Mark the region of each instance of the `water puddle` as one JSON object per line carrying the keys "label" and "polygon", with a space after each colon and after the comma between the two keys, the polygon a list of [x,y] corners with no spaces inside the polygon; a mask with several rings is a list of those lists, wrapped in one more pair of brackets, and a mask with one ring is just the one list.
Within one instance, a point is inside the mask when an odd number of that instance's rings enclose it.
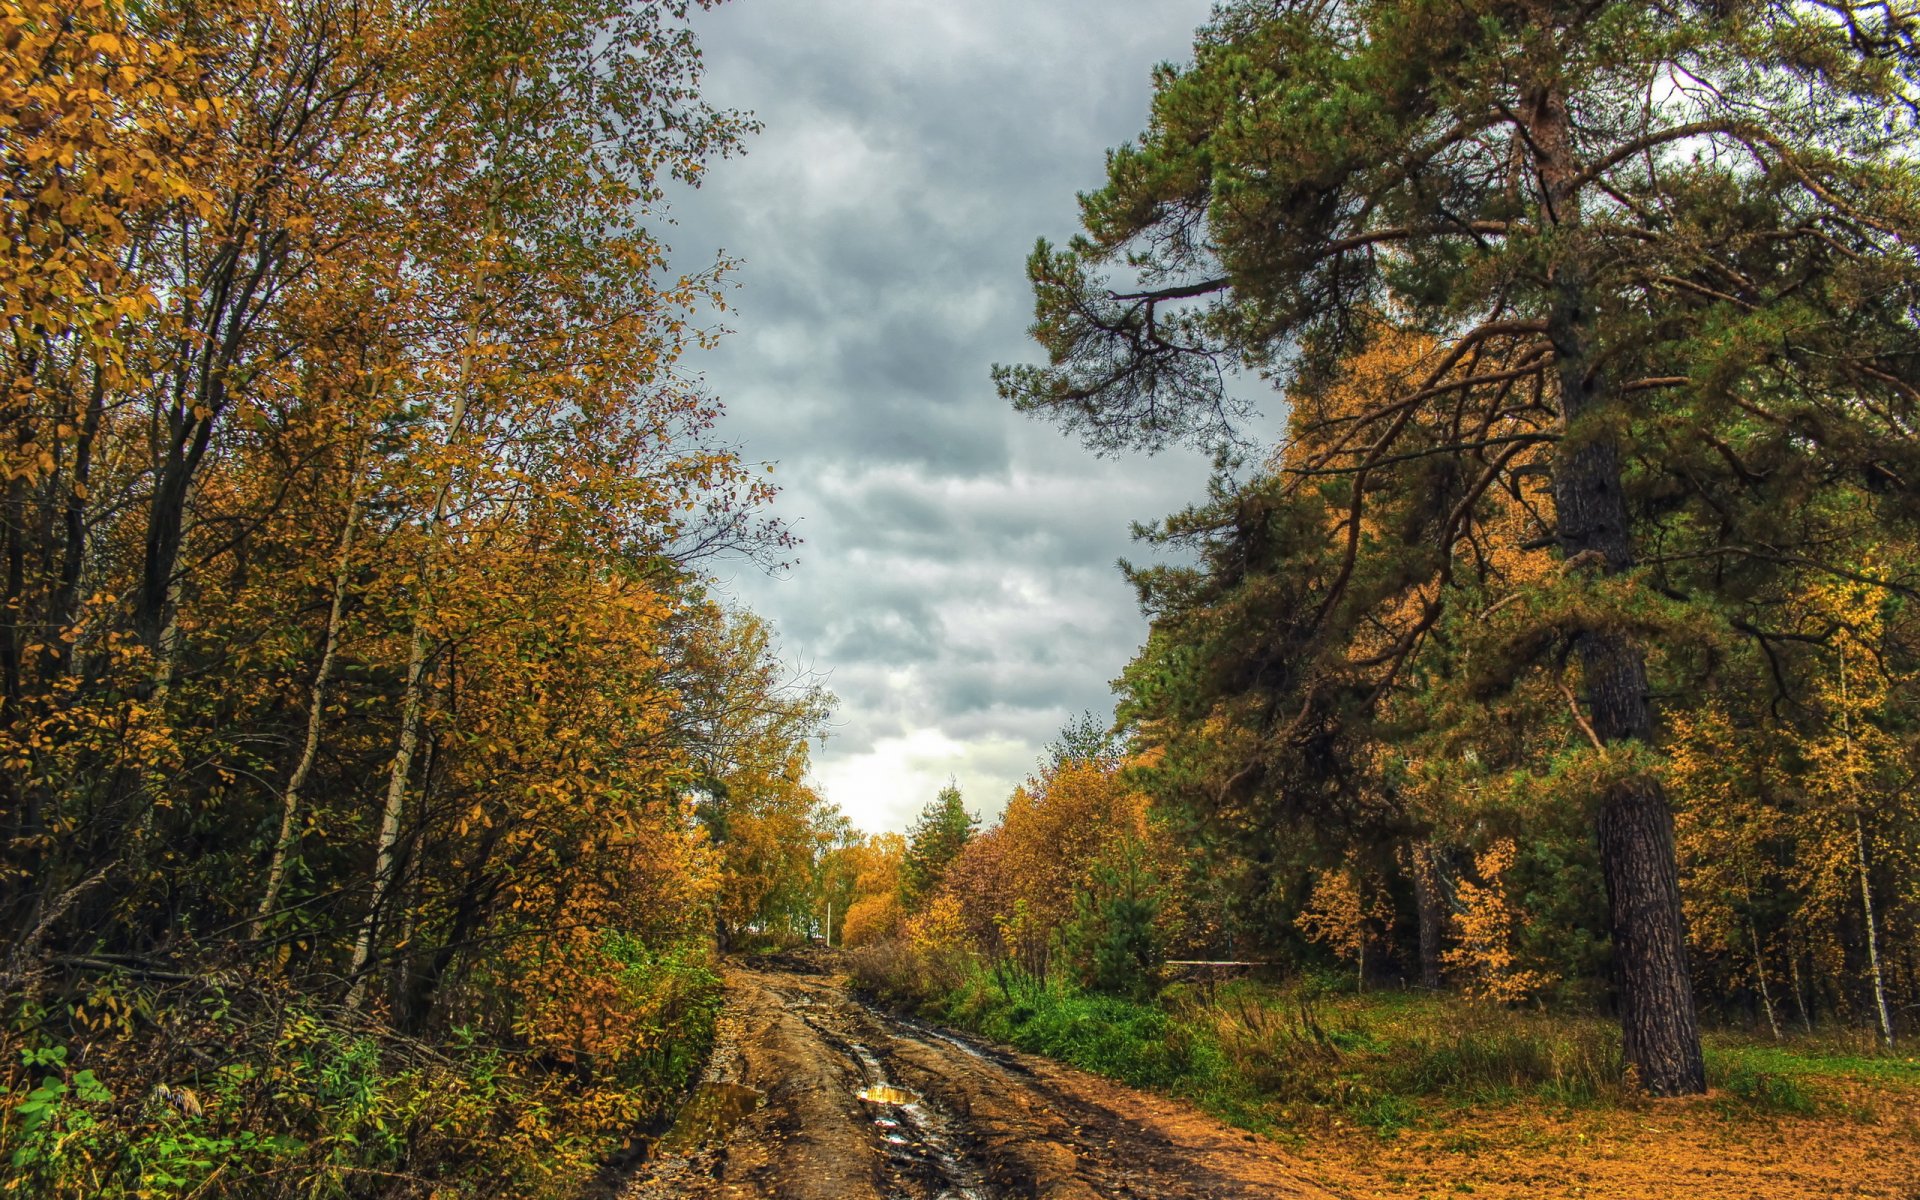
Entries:
{"label": "water puddle", "polygon": [[934,1200],[987,1200],[992,1194],[982,1173],[962,1154],[952,1119],[946,1112],[909,1090],[887,1082],[878,1059],[860,1042],[848,1042],[847,1047],[876,1081],[856,1091],[859,1100],[884,1107],[885,1114],[872,1120],[898,1167],[932,1185]]}
{"label": "water puddle", "polygon": [[857,1098],[879,1109],[871,1120],[892,1168],[903,1179],[916,1181],[905,1194],[929,1197],[933,1200],[990,1200],[998,1194],[987,1182],[984,1172],[969,1159],[960,1123],[938,1103],[891,1082],[884,1064],[872,1049],[840,1027],[834,1027],[810,1014],[799,1012],[800,1019],[857,1064],[865,1085],[855,1090]]}
{"label": "water puddle", "polygon": [[757,1089],[734,1083],[708,1080],[700,1083],[672,1126],[655,1145],[654,1152],[661,1155],[688,1155],[717,1139],[765,1103],[764,1094]]}

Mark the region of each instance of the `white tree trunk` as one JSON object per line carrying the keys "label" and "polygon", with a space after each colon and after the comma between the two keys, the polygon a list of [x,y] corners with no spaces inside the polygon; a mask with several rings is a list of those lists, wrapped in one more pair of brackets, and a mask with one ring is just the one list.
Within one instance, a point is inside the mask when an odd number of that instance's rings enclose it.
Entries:
{"label": "white tree trunk", "polygon": [[353,542],[360,512],[361,488],[360,450],[357,446],[349,477],[349,503],[337,549],[329,612],[322,643],[322,655],[313,680],[302,751],[283,793],[281,819],[260,904],[249,930],[249,938],[257,939],[277,903],[291,849],[295,841],[302,789],[316,761],[328,688],[336,657],[350,573]]}
{"label": "white tree trunk", "polygon": [[1854,815],[1858,874],[1865,924],[1870,976],[1876,1007],[1880,1035],[1884,1044],[1891,1047],[1895,1041],[1884,984],[1883,970],[1877,943],[1876,921],[1868,867],[1867,847],[1863,821],[1857,809]]}
{"label": "white tree trunk", "polygon": [[1751,917],[1748,918],[1749,934],[1755,961],[1755,969],[1764,1011],[1773,1039],[1777,1042],[1781,1040],[1781,1035],[1767,980],[1766,969],[1757,932]]}
{"label": "white tree trunk", "polygon": [[[422,593],[413,605],[408,666],[403,693],[401,723],[378,834],[372,896],[356,942],[347,975],[351,981],[345,1001],[348,1008],[358,1008],[364,996],[368,964],[378,921],[393,885],[395,853],[413,758],[418,748],[420,724],[426,690],[425,666],[430,646],[426,620],[429,609],[431,562],[422,562]],[[450,450],[458,444],[468,405],[479,345],[482,306],[477,295],[471,304],[454,389],[454,399],[444,444]],[[446,519],[454,478],[453,466],[449,463],[436,491],[427,529],[427,553],[431,555],[433,541]],[[490,246],[500,228],[501,188],[497,179],[486,215],[483,245]]]}
{"label": "white tree trunk", "polygon": [[1842,696],[1841,718],[1846,754],[1846,773],[1852,801],[1857,870],[1865,924],[1870,976],[1875,1002],[1880,1035],[1884,1045],[1892,1046],[1894,1037],[1884,986],[1883,972],[1878,949],[1876,923],[1869,873],[1869,865],[1862,813],[1863,802],[1859,790],[1851,728],[1849,683],[1844,643],[1840,651],[1840,677]]}

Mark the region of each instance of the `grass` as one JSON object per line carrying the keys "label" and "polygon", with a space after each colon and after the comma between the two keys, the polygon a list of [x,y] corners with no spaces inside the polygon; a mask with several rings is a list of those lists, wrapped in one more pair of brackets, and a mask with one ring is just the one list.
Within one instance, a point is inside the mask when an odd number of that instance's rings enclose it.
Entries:
{"label": "grass", "polygon": [[1920,1174],[1920,1047],[1887,1052],[1858,1030],[1796,1033],[1777,1043],[1763,1035],[1718,1029],[1706,1038],[1710,1097],[1652,1102],[1626,1086],[1617,1024],[1597,1015],[1489,1007],[1453,995],[1387,990],[1356,996],[1349,982],[1324,979],[1173,986],[1147,1005],[983,970],[957,958],[935,960],[894,945],[851,952],[846,961],[857,983],[870,993],[1022,1049],[1192,1102],[1218,1118],[1286,1144],[1312,1179],[1356,1200],[1432,1200],[1470,1194],[1481,1200],[1534,1200],[1543,1195],[1669,1200],[1676,1196],[1767,1196],[1771,1200],[1830,1200],[1834,1195],[1917,1200],[1911,1184]]}
{"label": "grass", "polygon": [[[918,997],[922,1010],[993,1039],[1131,1084],[1175,1094],[1242,1128],[1280,1134],[1330,1126],[1358,1126],[1389,1140],[1410,1129],[1444,1130],[1484,1109],[1515,1105],[1570,1110],[1636,1109],[1645,1102],[1627,1086],[1617,1024],[1603,1017],[1500,1008],[1445,994],[1389,990],[1361,995],[1312,977],[1277,984],[1242,981],[1217,986],[1176,985],[1150,1005],[1086,993],[1060,983],[1013,979],[975,970],[938,995]],[[1862,1114],[1837,1100],[1835,1085],[1857,1082],[1920,1086],[1920,1064],[1846,1035],[1803,1038],[1781,1044],[1720,1032],[1711,1038],[1707,1058],[1715,1109],[1727,1118]],[[882,991],[903,998],[899,980]]]}
{"label": "grass", "polygon": [[1190,1031],[1161,1008],[1057,986],[1016,986],[1005,989],[983,974],[969,979],[950,1003],[945,1016],[992,1038],[1029,1052],[1055,1058],[1135,1086],[1172,1089],[1205,1073],[1208,1064],[1196,1060]]}

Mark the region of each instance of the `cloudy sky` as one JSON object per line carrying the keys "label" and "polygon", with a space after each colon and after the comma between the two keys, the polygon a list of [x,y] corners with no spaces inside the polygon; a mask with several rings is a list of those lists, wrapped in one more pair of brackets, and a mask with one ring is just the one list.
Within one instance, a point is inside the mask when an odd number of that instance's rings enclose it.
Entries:
{"label": "cloudy sky", "polygon": [[1037,235],[1060,240],[1074,231],[1075,193],[1101,182],[1104,150],[1135,137],[1146,119],[1153,63],[1186,58],[1208,0],[734,0],[694,19],[708,59],[707,95],[714,104],[752,110],[765,125],[745,158],[717,164],[700,191],[677,198],[672,243],[689,262],[721,250],[742,260],[730,339],[701,366],[750,458],[777,461],[781,513],[804,539],[797,567],[775,579],[741,566],[727,573],[733,595],[777,624],[786,656],[821,673],[841,701],[830,738],[815,754],[815,780],[865,830],[901,829],[951,775],[975,809],[991,817],[1070,715],[1112,710],[1109,686],[1145,633],[1116,559],[1143,552],[1128,540],[1128,522],[1169,513],[1202,492],[1208,465],[1195,453],[1101,461],[1050,426],[1014,414],[993,392],[989,365],[1033,358],[1023,261]]}

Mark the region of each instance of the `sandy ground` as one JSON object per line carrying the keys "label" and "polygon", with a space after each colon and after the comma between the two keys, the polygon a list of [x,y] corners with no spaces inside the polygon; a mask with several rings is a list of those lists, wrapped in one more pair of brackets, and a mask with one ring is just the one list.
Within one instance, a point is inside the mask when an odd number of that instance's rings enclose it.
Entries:
{"label": "sandy ground", "polygon": [[1727,1116],[1715,1096],[1647,1103],[1634,1110],[1530,1110],[1524,1106],[1495,1109],[1384,1140],[1365,1130],[1332,1130],[1300,1137],[1300,1158],[1309,1175],[1351,1200],[1447,1200],[1467,1194],[1482,1200],[1907,1200],[1920,1200],[1920,1109],[1911,1090],[1854,1088],[1848,1096],[1867,1116],[1832,1113],[1816,1116]]}
{"label": "sandy ground", "polygon": [[1096,1198],[1330,1198],[1340,1195],[1310,1183],[1298,1161],[1270,1142],[1224,1125],[1176,1101],[1154,1097],[1051,1062],[978,1044],[869,1008],[825,976],[765,967],[727,972],[727,1012],[708,1077],[687,1112],[619,1193],[623,1200],[665,1200],[670,1197],[761,1197],[782,1200],[996,1200],[1013,1197]]}

